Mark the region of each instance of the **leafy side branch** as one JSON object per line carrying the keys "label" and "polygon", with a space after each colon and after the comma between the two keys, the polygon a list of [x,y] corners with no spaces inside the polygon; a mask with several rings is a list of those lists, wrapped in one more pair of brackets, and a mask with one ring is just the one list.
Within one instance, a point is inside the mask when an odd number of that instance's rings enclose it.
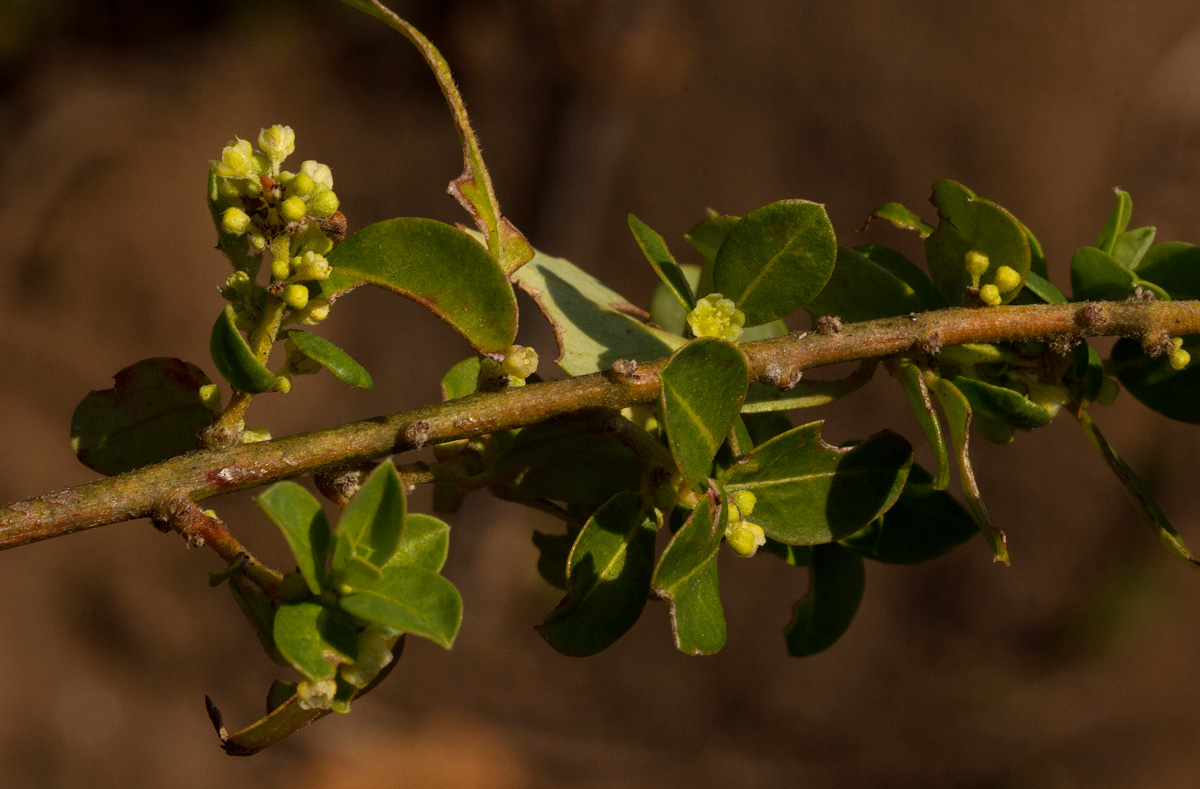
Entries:
{"label": "leafy side branch", "polygon": [[[318,431],[225,448],[200,450],[117,476],[10,504],[0,511],[0,550],[130,519],[165,517],[167,508],[182,495],[195,502],[280,481],[344,468],[417,448],[529,426],[588,409],[615,409],[655,402],[659,396],[659,374],[667,362],[665,358],[641,364],[620,362],[605,372],[489,392]],[[904,354],[936,355],[944,346],[1046,339],[1065,350],[1079,340],[1099,335],[1138,338],[1148,347],[1161,347],[1165,337],[1200,334],[1200,301],[1150,302],[1129,301],[948,309],[846,325],[837,328],[742,344],[751,379],[785,387],[804,371],[832,364]]]}

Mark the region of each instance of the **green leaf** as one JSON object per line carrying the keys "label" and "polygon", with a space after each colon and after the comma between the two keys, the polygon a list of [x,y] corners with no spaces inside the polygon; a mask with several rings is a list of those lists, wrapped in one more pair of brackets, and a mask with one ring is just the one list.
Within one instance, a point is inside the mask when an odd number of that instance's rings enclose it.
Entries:
{"label": "green leaf", "polygon": [[1092,347],[1086,343],[1081,343],[1072,350],[1072,376],[1074,380],[1072,391],[1074,397],[1083,408],[1089,405],[1098,397],[1105,379],[1105,374],[1102,360],[1098,352]]}
{"label": "green leaf", "polygon": [[582,513],[581,521],[620,491],[640,489],[645,471],[645,462],[612,436],[592,434],[584,421],[564,420],[525,427],[494,462],[491,473],[494,479],[511,481],[512,491],[524,497],[567,502],[574,514]]}
{"label": "green leaf", "polygon": [[418,513],[409,513],[405,519],[400,541],[395,552],[384,567],[399,564],[421,567],[436,572],[442,570],[448,555],[450,526],[436,517]]}
{"label": "green leaf", "polygon": [[295,695],[299,684],[295,682],[286,682],[278,680],[274,680],[268,690],[266,702],[266,710],[268,715],[285,703]]}
{"label": "green leaf", "polygon": [[1076,251],[1071,260],[1071,273],[1072,299],[1076,301],[1093,300],[1122,300],[1131,295],[1138,280],[1138,276],[1110,255],[1094,247],[1083,247]]}
{"label": "green leaf", "polygon": [[1187,300],[1200,299],[1200,248],[1192,244],[1180,242],[1167,242],[1150,247],[1137,266],[1136,275],[1142,280],[1155,284],[1171,296],[1172,300]]}
{"label": "green leaf", "polygon": [[693,341],[673,355],[660,375],[660,402],[670,450],[681,472],[696,489],[704,489],[714,457],[738,415],[746,395],[749,379],[745,358],[735,346],[714,338],[702,338]]}
{"label": "green leaf", "polygon": [[922,239],[926,238],[936,229],[921,219],[918,215],[898,202],[888,202],[873,211],[871,217],[885,220],[899,229],[917,232]]}
{"label": "green leaf", "polygon": [[856,391],[872,379],[875,364],[863,364],[852,373],[844,378],[832,380],[801,380],[798,384],[787,390],[782,390],[772,385],[758,382],[750,382],[747,397],[742,409],[743,414],[776,412],[824,405]]}
{"label": "green leaf", "polygon": [[628,223],[631,231],[640,248],[662,282],[666,286],[682,307],[689,311],[695,307],[696,301],[692,288],[668,248],[663,238],[631,213],[628,216]]}
{"label": "green leaf", "polygon": [[178,359],[161,357],[140,361],[115,373],[114,388],[90,392],[75,409],[71,424],[71,446],[81,463],[102,474],[113,475],[162,461],[202,447],[200,433],[213,424],[217,416],[205,401],[201,390],[212,383],[200,368]]}
{"label": "green leaf", "polygon": [[971,404],[965,395],[951,382],[943,378],[937,378],[932,388],[946,415],[958,462],[964,495],[967,499],[969,511],[994,552],[995,560],[1009,565],[1005,533],[995,526],[982,501],[969,456],[969,431],[972,418]]}
{"label": "green leaf", "polygon": [[924,270],[901,253],[886,247],[873,244],[862,244],[854,247],[855,251],[869,259],[908,285],[917,295],[924,310],[939,309],[948,306]]}
{"label": "green leaf", "polygon": [[517,304],[512,288],[504,273],[475,238],[459,228],[430,219],[418,218],[397,218],[367,226],[336,246],[328,257],[333,269],[330,277],[320,284],[325,296],[335,296],[367,283],[398,293],[424,306],[456,330],[482,354],[502,355],[515,341],[517,326]]}
{"label": "green leaf", "polygon": [[482,364],[481,357],[473,356],[459,362],[452,367],[442,379],[441,384],[443,400],[454,400],[477,392]]}
{"label": "green leaf", "polygon": [[901,436],[885,430],[850,448],[834,448],[820,440],[820,421],[784,432],[741,458],[723,474],[720,480],[729,495],[746,489],[757,497],[753,519],[771,539],[794,545],[811,545],[831,542],[851,535],[885,512],[899,497],[912,461],[912,448]]}
{"label": "green leaf", "polygon": [[533,251],[524,236],[501,214],[491,181],[465,107],[446,60],[432,43],[412,25],[375,0],[342,0],[347,4],[380,20],[407,38],[419,51],[434,75],[452,114],[463,151],[465,172],[450,184],[449,192],[472,217],[485,237],[488,252],[506,275],[511,274],[533,257]]}
{"label": "green leaf", "polygon": [[921,297],[913,287],[868,257],[850,248],[842,246],[837,249],[837,260],[831,276],[823,289],[806,307],[811,316],[834,315],[847,322],[857,322],[924,311],[926,307]]}
{"label": "green leaf", "polygon": [[720,247],[734,226],[740,221],[740,217],[723,215],[710,211],[710,215],[697,224],[685,234],[685,240],[700,254],[703,261],[702,272],[692,290],[698,298],[702,298],[712,292],[712,270]]}
{"label": "green leaf", "polygon": [[553,535],[534,530],[532,541],[539,552],[537,567],[539,575],[554,587],[565,591],[567,587],[566,576],[566,564],[578,530],[560,535]]}
{"label": "green leaf", "polygon": [[1123,190],[1115,189],[1117,201],[1095,245],[1098,249],[1107,254],[1111,254],[1118,238],[1126,229],[1131,218],[1132,210],[1132,203],[1130,195]]}
{"label": "green leaf", "polygon": [[822,290],[832,273],[837,253],[834,231],[823,206],[802,200],[785,200],[757,209],[741,219],[722,243],[714,264],[713,290],[734,301],[737,308],[745,312],[746,326],[754,326],[783,318],[805,305]]}
{"label": "green leaf", "polygon": [[1158,504],[1136,474],[1119,456],[1103,435],[1099,428],[1086,411],[1082,411],[1079,416],[1079,422],[1121,483],[1139,514],[1171,554],[1196,567],[1200,567],[1200,561],[1189,550]]}
{"label": "green leaf", "polygon": [[1121,233],[1117,238],[1111,253],[1115,259],[1132,270],[1140,270],[1141,264],[1146,254],[1151,247],[1156,234],[1156,227],[1143,227]]}
{"label": "green leaf", "polygon": [[214,325],[210,339],[210,353],[214,363],[221,375],[236,389],[249,393],[263,393],[273,386],[276,376],[257,358],[236,326],[233,307],[227,304]]}
{"label": "green leaf", "polygon": [[406,506],[403,485],[393,464],[388,460],[376,467],[350,501],[339,519],[337,530],[338,538],[333,560],[335,570],[344,569],[351,555],[366,560],[377,568],[382,568],[397,550],[405,520]]}
{"label": "green leaf", "polygon": [[368,372],[346,352],[325,338],[300,330],[290,330],[285,333],[304,355],[320,364],[342,382],[355,387],[369,389],[373,388],[373,381]]}
{"label": "green leaf", "polygon": [[295,482],[285,481],[276,484],[254,500],[282,532],[296,560],[300,572],[313,595],[319,595],[325,584],[326,569],[332,537],[330,526],[320,503],[306,490]]}
{"label": "green leaf", "polygon": [[426,638],[447,649],[451,647],[461,624],[462,614],[462,600],[458,591],[451,582],[434,571],[422,566],[397,563],[391,563],[383,569],[382,579],[371,589],[359,590],[341,597],[339,603],[343,610],[363,619]]}
{"label": "green leaf", "polygon": [[831,647],[848,629],[860,604],[865,586],[865,572],[862,558],[857,553],[835,543],[813,547],[810,571],[808,593],[794,606],[792,619],[784,632],[788,653],[795,658],[817,654]]}
{"label": "green leaf", "polygon": [[568,261],[539,253],[515,275],[518,284],[533,298],[554,328],[559,351],[558,365],[571,376],[578,376],[606,369],[618,360],[649,361],[666,356],[685,343],[681,337],[649,326],[630,315],[639,312],[626,299]]}
{"label": "green leaf", "polygon": [[328,679],[335,676],[337,664],[353,661],[357,654],[357,633],[352,623],[340,612],[309,601],[281,604],[276,611],[273,630],[275,643],[280,653],[302,674],[310,680]]}
{"label": "green leaf", "polygon": [[1025,288],[1043,302],[1049,304],[1060,304],[1068,302],[1065,295],[1054,285],[1038,274],[1031,271],[1025,282]]}
{"label": "green leaf", "polygon": [[[1144,352],[1140,340],[1122,337],[1113,347],[1111,354],[1112,367],[1119,381],[1137,400],[1158,413],[1175,420],[1200,425],[1200,364],[1194,362],[1180,372],[1171,367],[1168,353],[1152,356]],[[1195,360],[1200,358],[1200,336],[1184,336],[1183,348]]]}
{"label": "green leaf", "polygon": [[703,496],[687,521],[674,536],[663,553],[651,581],[652,592],[670,604],[673,632],[678,650],[694,655],[713,654],[720,650],[726,639],[726,624],[719,593],[717,569],[717,556],[727,523],[727,509],[719,497],[719,492],[713,489],[708,496]]}
{"label": "green leaf", "polygon": [[914,464],[902,493],[894,506],[864,529],[841,541],[843,545],[872,560],[895,564],[914,564],[930,560],[944,554],[978,534],[979,530],[973,518],[953,496],[935,487],[933,477],[922,467]]}
{"label": "green leaf", "polygon": [[656,525],[645,496],[627,491],[619,493],[603,505],[586,523],[572,547],[567,566],[567,594],[537,630],[554,649],[567,656],[585,656],[597,653],[608,647],[635,624],[647,601],[654,564],[653,559]]}
{"label": "green leaf", "polygon": [[895,365],[893,374],[900,383],[937,461],[937,470],[934,487],[939,490],[945,490],[949,484],[949,459],[941,423],[935,411],[924,377],[924,373],[918,365],[908,360],[898,359]]}
{"label": "green leaf", "polygon": [[[978,197],[959,183],[949,180],[939,180],[933,186],[932,202],[938,207],[939,226],[925,241],[926,255],[932,279],[942,295],[950,305],[960,305],[973,281],[965,266],[966,253],[976,250],[988,256],[989,266],[980,279],[980,285],[991,283],[999,266],[1007,266],[1018,272],[1023,284],[1031,269],[1031,254],[1029,242],[1023,227],[1009,212],[993,203]],[[1005,304],[1016,298],[1022,288],[1018,287],[1001,295]]]}
{"label": "green leaf", "polygon": [[1053,417],[1045,408],[1031,401],[1024,395],[1009,388],[962,376],[953,378],[953,385],[966,396],[974,410],[1018,428],[1029,430],[1049,424]]}
{"label": "green leaf", "polygon": [[[688,314],[665,284],[660,282],[656,287],[650,302],[650,320],[659,327],[675,335],[684,336],[688,334],[689,328],[686,319]],[[781,320],[746,328],[738,341],[739,344],[786,335],[788,330],[785,322]],[[701,274],[700,267],[692,265],[681,265],[680,270],[690,287],[697,288]]]}
{"label": "green leaf", "polygon": [[293,695],[277,706],[266,716],[233,734],[229,734],[224,725],[222,715],[210,698],[205,697],[209,717],[221,740],[222,748],[229,756],[250,756],[281,741],[310,723],[328,714],[330,710],[304,709],[299,706],[297,697]]}

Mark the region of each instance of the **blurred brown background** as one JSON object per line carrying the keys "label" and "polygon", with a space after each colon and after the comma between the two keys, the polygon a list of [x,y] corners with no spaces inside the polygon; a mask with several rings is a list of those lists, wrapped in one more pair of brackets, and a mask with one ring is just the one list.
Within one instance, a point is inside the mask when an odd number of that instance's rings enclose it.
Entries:
{"label": "blurred brown background", "polygon": [[[1003,449],[980,444],[975,453],[988,503],[1009,534],[1013,567],[994,567],[982,542],[920,568],[870,567],[864,607],[847,637],[824,656],[788,660],[779,634],[807,579],[769,557],[721,566],[730,642],[716,658],[687,658],[673,651],[665,605],[651,603],[638,627],[605,654],[581,662],[556,655],[532,630],[558,596],[536,577],[530,533],[541,517],[478,497],[457,514],[448,574],[465,594],[465,625],[453,652],[415,642],[390,680],[345,718],[329,720],[250,760],[224,757],[202,709],[209,692],[235,726],[257,717],[274,668],[223,590],[208,590],[205,576],[219,561],[137,521],[5,553],[0,563],[0,783],[7,787],[373,787],[876,786],[899,787],[1193,787],[1200,772],[1200,587],[1195,574],[1160,550],[1079,430],[1066,418]],[[813,2],[702,0],[398,0],[392,5],[428,33],[454,65],[506,212],[540,249],[569,257],[641,301],[655,282],[624,227],[632,210],[687,254],[680,235],[710,207],[736,214],[785,196],[824,201],[840,235],[848,239],[875,205],[897,199],[933,217],[926,200],[931,181],[951,176],[1014,211],[1038,233],[1063,288],[1072,249],[1095,239],[1118,185],[1133,192],[1136,224],[1157,224],[1160,240],[1197,240],[1200,214],[1200,8],[1186,2]],[[146,356],[177,355],[210,368],[206,341],[226,272],[203,201],[204,169],[228,139],[282,121],[298,130],[298,156],[330,163],[352,228],[399,214],[464,219],[443,189],[461,168],[450,119],[420,59],[396,33],[334,2],[2,0],[0,17],[0,330],[1,499],[17,499],[93,478],[72,456],[66,438],[74,404],[124,366]],[[319,376],[254,406],[251,418],[282,435],[436,400],[439,375],[469,351],[457,336],[415,307],[385,293],[351,295],[324,328],[375,374],[375,392],[345,391]],[[1194,482],[1200,431],[1157,418],[1126,397],[1097,416],[1193,545],[1200,544]],[[919,436],[893,385],[882,380],[818,415],[835,442],[889,426]],[[216,504],[251,548],[283,563],[282,541],[247,499]],[[527,301],[522,341],[546,345],[547,330]],[[864,237],[918,253],[911,237],[875,227]]]}

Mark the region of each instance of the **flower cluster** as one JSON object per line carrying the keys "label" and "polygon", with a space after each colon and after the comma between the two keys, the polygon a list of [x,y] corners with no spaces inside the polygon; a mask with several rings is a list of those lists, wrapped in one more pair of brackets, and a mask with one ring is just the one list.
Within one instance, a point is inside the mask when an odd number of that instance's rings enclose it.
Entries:
{"label": "flower cluster", "polygon": [[716,292],[706,296],[698,301],[695,308],[686,316],[694,337],[714,337],[734,343],[742,336],[745,319],[744,313],[736,308],[735,303]]}
{"label": "flower cluster", "polygon": [[981,279],[990,267],[990,260],[987,255],[977,250],[969,250],[964,257],[964,266],[972,281],[972,286],[978,289],[978,296],[985,305],[994,306],[1001,304],[1005,295],[1019,288],[1022,284],[1022,277],[1016,270],[1006,265],[997,266],[990,283],[980,285]]}
{"label": "flower cluster", "polygon": [[753,557],[759,548],[767,542],[763,528],[747,520],[747,516],[752,513],[757,500],[755,495],[749,491],[741,490],[728,497],[729,516],[725,534],[725,541],[732,551],[739,556],[746,558]]}

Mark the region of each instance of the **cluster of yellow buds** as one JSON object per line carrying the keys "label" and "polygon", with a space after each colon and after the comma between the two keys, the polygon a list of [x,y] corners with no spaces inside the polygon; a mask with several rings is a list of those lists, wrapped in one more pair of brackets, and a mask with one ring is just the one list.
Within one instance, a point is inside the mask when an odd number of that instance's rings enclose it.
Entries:
{"label": "cluster of yellow buds", "polygon": [[1168,358],[1170,366],[1177,371],[1181,371],[1187,367],[1190,362],[1190,353],[1183,349],[1183,337],[1175,337],[1171,339],[1171,349],[1168,353]]}
{"label": "cluster of yellow buds", "polygon": [[728,498],[729,516],[725,534],[726,543],[735,554],[742,557],[749,558],[755,555],[759,547],[766,543],[764,529],[746,519],[753,512],[757,499],[751,491],[738,491]]}
{"label": "cluster of yellow buds", "polygon": [[980,280],[990,267],[990,260],[987,255],[977,250],[969,250],[964,257],[964,265],[971,278],[973,287],[977,288],[980,300],[989,307],[1001,304],[1005,295],[1019,288],[1022,283],[1021,275],[1014,269],[1006,265],[1001,265],[995,270],[991,283],[981,285]]}
{"label": "cluster of yellow buds", "polygon": [[695,337],[715,337],[735,344],[742,335],[745,318],[744,313],[736,308],[735,303],[717,292],[706,296],[698,301],[695,308],[687,315],[687,321]]}

